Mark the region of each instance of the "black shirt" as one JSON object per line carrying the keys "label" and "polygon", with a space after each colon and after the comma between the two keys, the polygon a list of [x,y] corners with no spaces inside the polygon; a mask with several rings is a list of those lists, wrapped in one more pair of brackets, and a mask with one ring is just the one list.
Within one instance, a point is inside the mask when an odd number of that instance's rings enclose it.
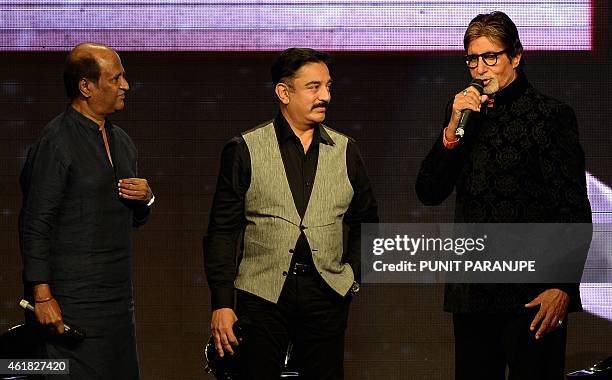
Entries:
{"label": "black shirt", "polygon": [[[251,173],[250,157],[247,145],[242,136],[237,136],[228,142],[222,153],[221,166],[211,212],[204,252],[206,273],[211,293],[212,308],[233,307],[234,293],[234,280],[236,276],[236,267],[235,258],[236,242],[246,223],[244,212],[245,204],[245,195],[250,185]],[[298,214],[303,218],[308,204],[316,174],[319,152],[319,144],[333,145],[335,143],[323,128],[315,127],[312,143],[306,154],[299,139],[293,132],[280,112],[274,120],[274,126],[287,178]],[[361,223],[378,223],[377,206],[356,142],[349,138],[346,160],[349,180],[354,190],[353,198],[343,220],[349,227],[347,251],[344,256],[344,261],[350,264],[358,282],[360,278],[360,255]],[[310,248],[303,232],[296,243],[293,261],[308,263],[312,261]]]}

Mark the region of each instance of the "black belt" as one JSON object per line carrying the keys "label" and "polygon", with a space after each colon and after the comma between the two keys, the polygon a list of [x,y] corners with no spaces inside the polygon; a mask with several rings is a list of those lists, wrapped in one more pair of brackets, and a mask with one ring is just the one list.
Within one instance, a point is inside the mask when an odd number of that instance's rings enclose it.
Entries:
{"label": "black belt", "polygon": [[289,272],[291,275],[302,276],[307,276],[312,275],[316,272],[315,267],[311,264],[299,263],[295,262],[291,267]]}

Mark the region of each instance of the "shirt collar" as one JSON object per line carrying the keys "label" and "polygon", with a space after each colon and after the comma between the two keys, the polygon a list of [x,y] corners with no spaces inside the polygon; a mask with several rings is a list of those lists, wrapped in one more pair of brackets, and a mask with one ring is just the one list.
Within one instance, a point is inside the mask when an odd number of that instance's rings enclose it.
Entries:
{"label": "shirt collar", "polygon": [[[273,123],[279,144],[280,145],[292,140],[298,139],[281,112],[279,112],[275,118]],[[323,129],[320,124],[314,127],[313,144],[317,144],[320,142],[324,143],[324,144],[333,146],[335,143],[324,128]]]}
{"label": "shirt collar", "polygon": [[522,70],[518,68],[517,73],[517,77],[507,86],[503,89],[499,91],[495,94],[495,105],[503,104],[507,104],[512,102],[517,99],[524,94],[524,92],[531,86],[527,80],[526,76]]}
{"label": "shirt collar", "polygon": [[[66,115],[76,122],[80,125],[96,131],[100,130],[99,125],[95,122],[79,112],[70,105],[69,104],[66,111]],[[112,128],[112,124],[106,118],[104,126],[107,130]]]}

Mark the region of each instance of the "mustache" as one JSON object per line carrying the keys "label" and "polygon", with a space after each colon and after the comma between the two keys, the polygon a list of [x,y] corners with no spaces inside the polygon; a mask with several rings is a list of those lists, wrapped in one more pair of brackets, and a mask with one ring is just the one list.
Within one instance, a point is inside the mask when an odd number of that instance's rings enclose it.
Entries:
{"label": "mustache", "polygon": [[313,110],[317,108],[323,108],[327,109],[329,104],[328,102],[322,101],[312,106],[311,110]]}

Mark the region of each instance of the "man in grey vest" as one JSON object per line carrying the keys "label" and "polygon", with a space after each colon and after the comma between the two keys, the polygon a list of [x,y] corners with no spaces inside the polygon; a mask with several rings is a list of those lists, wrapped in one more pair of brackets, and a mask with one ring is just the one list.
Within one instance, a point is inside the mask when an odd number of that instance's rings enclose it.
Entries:
{"label": "man in grey vest", "polygon": [[[331,98],[330,58],[327,54],[304,48],[290,48],[281,53],[270,70],[281,110],[275,118],[234,138],[225,146],[204,249],[205,267],[211,293],[212,313],[211,328],[219,355],[232,354],[239,344],[231,329],[237,319],[247,317],[250,321],[247,337],[240,345],[244,379],[279,379],[283,359],[289,342],[293,344],[293,354],[303,379],[343,379],[344,336],[351,294],[358,290],[360,275],[360,223],[378,223],[377,205],[356,144],[352,139],[322,124]],[[242,232],[242,255],[237,270],[235,258],[236,242]],[[347,249],[343,250],[343,222],[349,226]]]}

